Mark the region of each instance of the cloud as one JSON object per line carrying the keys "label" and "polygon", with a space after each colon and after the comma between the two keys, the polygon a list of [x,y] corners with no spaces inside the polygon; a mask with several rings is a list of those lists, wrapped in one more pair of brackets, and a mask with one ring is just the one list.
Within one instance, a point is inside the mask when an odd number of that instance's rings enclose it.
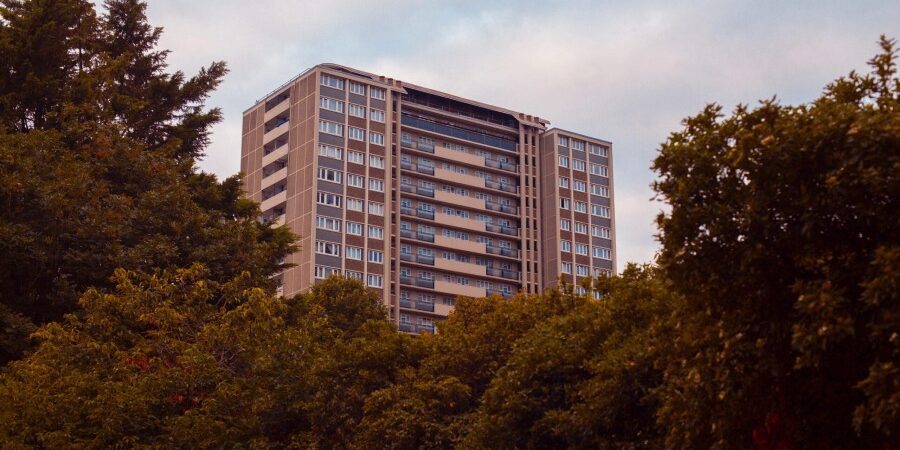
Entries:
{"label": "cloud", "polygon": [[221,175],[235,173],[239,166],[241,113],[258,98],[302,70],[320,62],[335,62],[550,119],[554,125],[614,142],[619,268],[627,261],[651,261],[656,249],[653,220],[662,205],[650,202],[653,174],[649,168],[659,143],[680,126],[681,119],[700,110],[707,102],[719,102],[728,111],[738,103],[752,103],[777,94],[786,104],[812,100],[826,83],[854,69],[865,69],[865,61],[877,51],[875,42],[881,32],[900,38],[900,3],[871,1],[839,2],[712,1],[708,2],[480,1],[429,2],[416,0],[321,2],[266,1],[249,3],[197,0],[190,2],[154,1],[148,9],[153,23],[167,28],[161,46],[172,49],[173,67],[193,71],[211,60],[226,59],[233,71],[209,103],[223,107],[227,119],[216,128],[203,168]]}

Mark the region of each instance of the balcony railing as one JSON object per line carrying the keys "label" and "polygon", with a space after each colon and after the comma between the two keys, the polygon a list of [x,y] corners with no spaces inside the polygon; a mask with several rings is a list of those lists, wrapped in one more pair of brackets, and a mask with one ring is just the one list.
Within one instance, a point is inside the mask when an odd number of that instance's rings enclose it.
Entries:
{"label": "balcony railing", "polygon": [[413,170],[414,165],[410,162],[405,161],[401,161],[400,164],[400,165],[402,169]]}
{"label": "balcony railing", "polygon": [[400,331],[407,332],[411,332],[409,333],[415,332],[415,328],[414,325],[410,323],[400,322],[399,327]]}
{"label": "balcony railing", "polygon": [[423,196],[434,197],[435,193],[434,189],[420,186],[416,187],[416,193]]}
{"label": "balcony railing", "polygon": [[415,285],[411,276],[400,275],[399,280],[400,278],[400,283],[406,285]]}
{"label": "balcony railing", "polygon": [[413,307],[413,303],[411,300],[405,299],[407,300],[401,299],[400,299],[399,303],[401,307],[406,308],[412,309]]}
{"label": "balcony railing", "polygon": [[432,289],[434,289],[434,280],[432,279],[416,278],[415,281],[415,285],[421,287]]}
{"label": "balcony railing", "polygon": [[401,237],[406,238],[413,238],[414,236],[414,232],[413,230],[405,229],[401,229],[400,232]]}
{"label": "balcony railing", "polygon": [[416,301],[415,304],[415,308],[422,311],[433,312],[434,312],[435,308],[433,302],[426,302]]}
{"label": "balcony railing", "polygon": [[519,209],[515,206],[504,205],[499,203],[486,201],[485,204],[486,209],[515,215],[519,215]]}
{"label": "balcony railing", "polygon": [[434,220],[435,216],[435,212],[432,210],[417,209],[416,211],[416,215],[421,218],[429,219],[430,220]]}
{"label": "balcony railing", "polygon": [[433,166],[424,165],[420,164],[417,164],[416,170],[421,173],[422,173],[430,175],[434,175],[435,171]]}
{"label": "balcony railing", "polygon": [[493,268],[488,267],[486,270],[487,275],[505,278],[515,280],[519,280],[521,274],[517,271],[505,269]]}
{"label": "balcony railing", "polygon": [[435,260],[434,256],[429,256],[418,254],[415,257],[416,262],[420,264],[433,265],[435,264]]}
{"label": "balcony railing", "polygon": [[485,158],[485,165],[489,167],[495,168],[512,172],[518,173],[518,164],[507,163],[491,159]]}
{"label": "balcony railing", "polygon": [[519,236],[519,229],[510,227],[496,225],[485,223],[485,227],[488,231],[505,234],[513,236]]}
{"label": "balcony railing", "polygon": [[501,190],[505,192],[514,193],[518,193],[518,186],[509,184],[501,183],[496,182],[485,179],[485,186],[491,188]]}
{"label": "balcony railing", "polygon": [[494,254],[508,257],[517,258],[519,257],[519,250],[515,250],[498,247],[486,246],[486,251],[491,254]]}
{"label": "balcony railing", "polygon": [[435,239],[434,234],[422,232],[417,232],[417,234],[416,238],[421,241],[429,242],[433,243]]}
{"label": "balcony railing", "polygon": [[400,252],[400,260],[410,262],[414,261],[415,257],[412,253],[410,253]]}
{"label": "balcony railing", "polygon": [[499,295],[503,297],[504,298],[508,299],[512,297],[512,293],[508,293],[495,289],[486,289],[486,295],[488,296],[495,295]]}
{"label": "balcony railing", "polygon": [[400,190],[403,192],[411,193],[414,191],[414,187],[412,185],[406,184],[400,184]]}
{"label": "balcony railing", "polygon": [[434,332],[434,325],[422,324],[417,324],[416,327],[416,332],[421,333],[426,333],[433,334]]}

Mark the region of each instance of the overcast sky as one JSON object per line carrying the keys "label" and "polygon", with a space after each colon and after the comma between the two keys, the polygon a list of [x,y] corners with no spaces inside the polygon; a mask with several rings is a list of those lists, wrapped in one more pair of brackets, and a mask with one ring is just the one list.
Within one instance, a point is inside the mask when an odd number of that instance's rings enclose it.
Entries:
{"label": "overcast sky", "polygon": [[191,73],[214,60],[226,60],[231,72],[208,104],[222,107],[226,119],[214,128],[213,141],[200,168],[224,177],[239,171],[241,115],[255,100],[305,69],[322,62],[334,62],[549,119],[552,125],[613,141],[619,270],[629,261],[652,262],[657,246],[654,219],[663,206],[651,201],[653,173],[649,168],[660,143],[680,125],[681,119],[716,101],[730,111],[737,103],[751,103],[777,95],[783,103],[795,104],[815,98],[827,82],[854,69],[866,70],[866,61],[878,51],[876,42],[880,33],[900,38],[900,1],[719,1],[684,3],[672,1],[602,1],[324,0],[308,1],[150,0],[148,12],[152,23],[165,29],[160,46],[171,49],[171,67]]}

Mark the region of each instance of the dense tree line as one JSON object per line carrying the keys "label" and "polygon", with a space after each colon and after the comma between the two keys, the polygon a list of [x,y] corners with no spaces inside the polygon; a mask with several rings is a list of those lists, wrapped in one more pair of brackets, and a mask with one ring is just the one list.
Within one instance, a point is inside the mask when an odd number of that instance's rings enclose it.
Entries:
{"label": "dense tree line", "polygon": [[900,89],[893,41],[884,38],[867,74],[852,73],[833,82],[810,104],[789,107],[772,100],[727,114],[712,104],[670,135],[653,164],[658,176],[654,189],[671,210],[658,218],[661,247],[657,265],[628,265],[620,276],[590,280],[584,286],[601,296],[577,295],[571,285],[513,298],[461,298],[437,334],[414,337],[396,332],[380,299],[356,281],[334,277],[293,298],[276,298],[270,278],[295,242],[289,231],[260,223],[258,207],[242,196],[237,176],[221,182],[195,168],[220,113],[203,102],[225,74],[224,64],[214,63],[193,77],[166,72],[166,52],[155,47],[161,31],[147,24],[144,4],[135,0],[108,0],[100,10],[80,0],[1,0],[0,19],[0,443],[9,448],[197,447],[332,448],[883,449],[900,447],[900,213]]}

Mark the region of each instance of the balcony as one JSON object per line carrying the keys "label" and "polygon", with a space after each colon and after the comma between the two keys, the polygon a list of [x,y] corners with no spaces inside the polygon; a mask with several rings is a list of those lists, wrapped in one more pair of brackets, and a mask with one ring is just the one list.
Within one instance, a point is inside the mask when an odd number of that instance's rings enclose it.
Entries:
{"label": "balcony", "polygon": [[415,332],[415,328],[413,324],[405,322],[401,322],[400,321],[399,326],[400,331],[412,333]]}
{"label": "balcony", "polygon": [[413,308],[413,302],[408,299],[404,299],[400,298],[399,303],[400,307],[411,309]]}
{"label": "balcony", "polygon": [[413,286],[414,285],[415,285],[411,276],[404,275],[400,275],[399,280],[400,280],[400,284]]}
{"label": "balcony", "polygon": [[426,165],[418,164],[416,166],[416,170],[417,172],[429,175],[435,175],[435,167]]}
{"label": "balcony", "polygon": [[273,223],[272,226],[276,227],[284,225],[286,221],[286,214],[282,214],[276,218]]}
{"label": "balcony", "polygon": [[517,185],[508,184],[495,182],[488,180],[484,180],[484,185],[489,188],[500,190],[505,192],[517,194],[519,190]]}
{"label": "balcony", "polygon": [[499,290],[493,289],[490,289],[486,290],[487,297],[488,296],[498,295],[506,299],[512,298],[513,294],[511,293],[507,293]]}
{"label": "balcony", "polygon": [[506,234],[512,236],[519,236],[519,228],[515,228],[491,224],[485,224],[486,230],[492,232]]}
{"label": "balcony", "polygon": [[482,254],[486,253],[486,244],[474,241],[457,239],[441,235],[439,235],[434,238],[434,243],[439,246],[456,250]]}
{"label": "balcony", "polygon": [[281,159],[287,155],[289,146],[285,142],[267,154],[264,155],[262,159],[262,167],[265,167],[274,162]]}
{"label": "balcony", "polygon": [[416,235],[416,239],[420,240],[421,241],[428,242],[432,243],[435,242],[435,235],[431,233],[421,232],[417,232]]}
{"label": "balcony", "polygon": [[261,189],[265,189],[279,181],[284,180],[287,176],[287,167],[284,167],[276,171],[263,178],[261,184]]}
{"label": "balcony", "polygon": [[400,229],[400,235],[402,238],[406,238],[413,239],[415,235],[413,230],[407,229]]}
{"label": "balcony", "polygon": [[409,184],[404,184],[400,183],[400,189],[402,192],[413,193],[414,191],[414,186],[413,186]]}
{"label": "balcony", "polygon": [[284,133],[288,131],[290,124],[288,120],[283,120],[285,121],[279,123],[273,128],[265,133],[263,137],[263,143],[264,145]]}
{"label": "balcony", "polygon": [[435,192],[433,188],[429,188],[420,186],[416,186],[416,193],[419,195],[430,197],[434,197],[435,196]]}
{"label": "balcony", "polygon": [[483,232],[487,231],[485,223],[477,220],[465,218],[440,212],[436,214],[436,221],[444,225],[462,228],[473,231],[479,232]]}
{"label": "balcony", "polygon": [[260,210],[264,212],[286,201],[287,192],[288,191],[284,190],[263,201],[260,206]]}
{"label": "balcony", "polygon": [[512,258],[520,258],[520,251],[516,250],[498,247],[486,246],[486,252],[492,254],[499,255]]}
{"label": "balcony", "polygon": [[417,324],[415,328],[416,328],[416,332],[421,333],[434,334],[435,330],[435,328],[433,324]]}
{"label": "balcony", "polygon": [[429,265],[434,265],[435,263],[435,258],[432,256],[428,256],[420,254],[415,255],[415,261],[420,264]]}
{"label": "balcony", "polygon": [[505,205],[498,203],[485,201],[484,206],[486,209],[514,215],[519,215],[519,208],[515,206]]}
{"label": "balcony", "polygon": [[484,288],[468,285],[462,285],[441,280],[435,281],[435,290],[454,295],[458,295],[472,297],[486,297],[486,292]]}
{"label": "balcony", "polygon": [[435,212],[432,210],[426,210],[420,208],[416,210],[416,216],[424,219],[433,220],[435,219]]}
{"label": "balcony", "polygon": [[401,261],[404,261],[411,262],[415,260],[415,256],[411,253],[400,252],[399,256],[400,256]]}
{"label": "balcony", "polygon": [[434,289],[435,287],[435,281],[432,279],[417,278],[415,280],[415,284],[416,286],[430,289]]}
{"label": "balcony", "polygon": [[508,163],[486,158],[484,162],[486,166],[493,168],[499,169],[515,173],[519,172],[518,168],[518,164]]}
{"label": "balcony", "polygon": [[428,312],[433,312],[435,311],[435,307],[434,303],[430,302],[426,302],[416,301],[415,304],[415,309]]}
{"label": "balcony", "polygon": [[400,167],[403,169],[410,170],[414,170],[414,166],[411,162],[405,161],[401,161],[400,163]]}
{"label": "balcony", "polygon": [[486,268],[487,275],[509,279],[518,281],[520,278],[520,273],[521,272],[507,269],[491,268]]}
{"label": "balcony", "polygon": [[517,151],[517,143],[511,139],[504,139],[486,134],[439,123],[413,116],[404,113],[401,117],[401,124],[407,126],[468,141],[479,144],[493,147],[513,152]]}
{"label": "balcony", "polygon": [[437,258],[435,264],[435,268],[448,271],[478,276],[485,276],[487,273],[484,266],[471,263],[458,261],[442,258]]}
{"label": "balcony", "polygon": [[270,109],[265,112],[264,117],[264,123],[284,112],[289,108],[291,103],[286,96],[281,102],[275,105]]}

